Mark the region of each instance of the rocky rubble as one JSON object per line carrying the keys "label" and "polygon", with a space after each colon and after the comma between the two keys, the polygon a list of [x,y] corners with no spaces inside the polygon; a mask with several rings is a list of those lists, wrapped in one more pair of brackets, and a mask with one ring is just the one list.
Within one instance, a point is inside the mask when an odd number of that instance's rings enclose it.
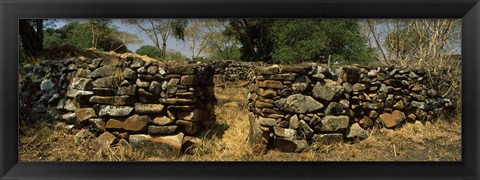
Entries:
{"label": "rocky rubble", "polygon": [[401,126],[404,122],[430,121],[441,113],[443,108],[451,105],[450,101],[439,96],[434,87],[426,87],[425,73],[391,67],[365,67],[349,65],[328,68],[323,65],[308,63],[293,65],[280,65],[263,66],[255,68],[254,82],[250,87],[249,101],[250,117],[250,141],[256,152],[263,152],[268,148],[275,148],[282,151],[295,152],[303,151],[311,145],[319,146],[342,141],[364,139],[368,137],[367,130],[376,124],[391,129]]}
{"label": "rocky rubble", "polygon": [[246,62],[231,60],[226,60],[224,61],[211,61],[211,62],[214,67],[215,71],[214,82],[215,86],[224,86],[224,83],[227,81],[246,80],[250,81],[253,77],[254,72],[254,68],[257,66],[263,65],[263,63],[261,62]]}

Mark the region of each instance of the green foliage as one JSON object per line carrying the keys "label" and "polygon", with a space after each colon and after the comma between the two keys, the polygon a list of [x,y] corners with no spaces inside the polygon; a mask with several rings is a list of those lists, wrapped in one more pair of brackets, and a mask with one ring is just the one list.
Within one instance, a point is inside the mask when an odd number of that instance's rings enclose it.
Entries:
{"label": "green foliage", "polygon": [[370,51],[366,46],[366,39],[360,35],[360,30],[359,26],[355,20],[341,20],[337,19],[333,20],[317,19],[296,19],[292,20],[278,20],[274,22],[270,30],[271,38],[274,44],[274,50],[272,53],[272,62],[277,63],[299,63],[305,61],[313,61],[326,63],[330,55],[331,62],[343,63],[347,62],[362,63],[367,62],[371,60]]}
{"label": "green foliage", "polygon": [[231,19],[229,23],[224,32],[225,35],[231,36],[235,37],[242,46],[240,47],[241,55],[241,60],[252,61],[263,61],[267,62],[271,60],[271,54],[270,54],[273,50],[273,44],[270,38],[268,31],[271,25],[275,20],[269,19]]}
{"label": "green foliage", "polygon": [[238,20],[229,20],[229,25],[224,32],[227,35],[235,37],[241,43],[241,59],[245,60],[262,61],[270,63],[298,63],[306,61],[312,61],[325,63],[329,57],[333,63],[359,63],[364,64],[372,61],[371,51],[367,46],[366,38],[360,34],[360,28],[356,20],[330,19],[243,19]]}
{"label": "green foliage", "polygon": [[143,46],[136,50],[136,54],[150,56],[148,57],[155,58],[160,58],[161,53],[160,49],[154,46],[146,45],[147,46]]}
{"label": "green foliage", "polygon": [[[165,60],[172,60],[181,61],[190,60],[190,59],[181,53],[181,52],[173,50],[168,50],[167,49],[166,54]],[[199,60],[201,60],[200,58]]]}
{"label": "green foliage", "polygon": [[106,51],[114,51],[120,53],[127,52],[126,43],[128,42],[137,43],[135,36],[116,30],[115,27],[111,27],[109,20],[95,19],[87,19],[89,20],[78,21],[80,20],[71,21],[60,29],[49,28],[44,31],[44,44],[45,48],[54,48],[69,45],[75,46],[79,48],[93,48]]}

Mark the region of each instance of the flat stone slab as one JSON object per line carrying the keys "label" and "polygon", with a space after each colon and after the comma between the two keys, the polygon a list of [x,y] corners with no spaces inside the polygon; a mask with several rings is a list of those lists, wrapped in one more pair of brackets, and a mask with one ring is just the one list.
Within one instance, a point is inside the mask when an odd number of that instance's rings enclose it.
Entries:
{"label": "flat stone slab", "polygon": [[106,105],[102,105],[100,106],[99,115],[101,117],[112,116],[116,117],[121,116],[127,116],[133,111],[133,107],[127,106],[120,106]]}
{"label": "flat stone slab", "polygon": [[157,114],[162,113],[164,109],[164,105],[160,104],[141,104],[137,103],[136,105],[135,103],[135,112],[139,114]]}
{"label": "flat stone slab", "polygon": [[174,135],[154,136],[145,134],[137,134],[129,136],[129,140],[132,147],[137,148],[144,150],[146,154],[155,155],[168,155],[179,156],[181,153],[184,135],[183,133],[179,133]]}

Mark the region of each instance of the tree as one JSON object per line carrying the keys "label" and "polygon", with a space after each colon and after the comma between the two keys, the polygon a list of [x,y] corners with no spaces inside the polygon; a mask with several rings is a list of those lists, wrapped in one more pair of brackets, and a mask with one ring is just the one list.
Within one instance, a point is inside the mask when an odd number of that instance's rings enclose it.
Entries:
{"label": "tree", "polygon": [[72,45],[81,48],[89,48],[107,51],[114,51],[120,53],[128,52],[126,44],[137,44],[141,42],[136,36],[125,32],[118,31],[116,27],[111,24],[110,21],[90,20],[72,20],[60,29],[49,28],[45,30],[45,39],[44,44],[45,48],[51,48],[60,47],[66,45]]}
{"label": "tree", "polygon": [[273,42],[272,62],[277,63],[297,63],[305,61],[313,61],[326,63],[329,56],[333,62],[353,62],[358,63],[367,62],[371,60],[369,49],[367,47],[367,41],[360,33],[360,28],[356,20],[343,20],[337,19],[333,20],[325,19],[290,19],[286,20],[277,20],[273,22],[269,32],[270,38]]}
{"label": "tree", "polygon": [[241,53],[241,59],[249,61],[271,61],[271,53],[273,49],[273,44],[270,39],[268,34],[268,30],[274,20],[270,19],[232,19],[228,21],[228,25],[224,32],[227,35],[235,37],[240,43],[242,45],[240,49]]}
{"label": "tree", "polygon": [[196,19],[192,19],[194,20],[189,20],[189,24],[188,25],[184,30],[185,39],[190,43],[190,49],[192,54],[191,59],[194,60],[198,59],[199,55],[206,49],[206,45],[203,41],[202,43],[201,40],[205,35],[206,21],[208,21],[209,20]]}
{"label": "tree", "polygon": [[23,48],[25,52],[26,52],[28,56],[35,56],[33,57],[40,56],[42,53],[44,48],[43,45],[43,40],[44,36],[43,31],[43,19],[19,19],[19,34],[22,41]]}
{"label": "tree", "polygon": [[184,40],[184,28],[188,25],[188,21],[183,19],[129,19],[124,21],[124,22],[140,29],[141,32],[145,33],[154,44],[161,51],[160,58],[164,59],[166,56],[167,45],[167,41],[171,35],[175,38],[182,40]]}
{"label": "tree", "polygon": [[155,58],[160,58],[161,52],[157,47],[153,46],[152,46],[146,45],[148,46],[143,46],[136,50],[136,54],[150,56],[148,57]]}
{"label": "tree", "polygon": [[224,23],[228,22],[224,20],[210,19],[205,22],[205,27],[207,31],[202,38],[202,43],[205,44],[205,51],[209,59],[216,60],[240,60],[241,53],[240,52],[240,46],[238,42],[235,37],[226,35],[222,32],[226,29],[227,25]]}
{"label": "tree", "polygon": [[460,20],[444,19],[396,19],[376,20],[366,19],[367,29],[367,34],[370,38],[370,46],[375,50],[375,54],[380,62],[387,65],[396,64],[415,67],[424,66],[442,66],[446,64],[450,55],[460,53],[460,38]]}

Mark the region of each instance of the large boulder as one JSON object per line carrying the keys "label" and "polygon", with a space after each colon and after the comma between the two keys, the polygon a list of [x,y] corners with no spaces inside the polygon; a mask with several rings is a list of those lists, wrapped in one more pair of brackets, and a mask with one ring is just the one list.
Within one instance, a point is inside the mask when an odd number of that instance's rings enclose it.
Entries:
{"label": "large boulder", "polygon": [[275,104],[280,110],[286,111],[292,113],[306,113],[315,111],[321,109],[324,105],[314,99],[314,98],[300,94],[295,94],[285,98],[275,101],[274,105]]}
{"label": "large boulder", "polygon": [[312,93],[313,93],[313,97],[318,98],[322,100],[328,101],[332,101],[333,99],[338,98],[342,93],[343,95],[344,90],[343,86],[336,82],[328,79],[325,79],[325,84],[322,85],[320,82],[317,82],[313,88]]}

